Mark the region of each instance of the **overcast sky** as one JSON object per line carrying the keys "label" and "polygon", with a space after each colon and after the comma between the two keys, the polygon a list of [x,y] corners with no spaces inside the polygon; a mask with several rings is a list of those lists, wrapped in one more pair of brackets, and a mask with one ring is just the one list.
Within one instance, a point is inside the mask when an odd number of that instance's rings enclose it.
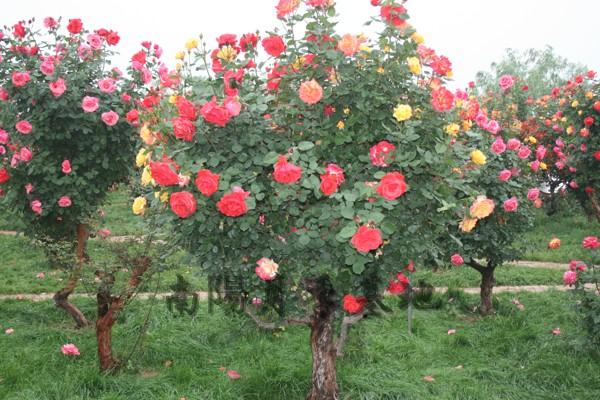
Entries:
{"label": "overcast sky", "polygon": [[[526,49],[552,45],[558,54],[596,70],[600,70],[600,42],[597,31],[597,19],[600,14],[600,0],[572,0],[568,1],[548,0],[409,0],[406,4],[413,25],[425,36],[426,44],[452,59],[456,86],[463,86],[474,78],[476,71],[488,69],[490,63],[500,58],[506,48]],[[259,29],[263,31],[279,26],[274,10],[277,0],[144,0],[106,0],[98,1],[54,0],[18,0],[3,8],[0,18],[1,25],[13,25],[17,20],[33,17],[41,24],[43,17],[82,18],[85,27],[95,29],[102,27],[118,31],[122,39],[118,47],[122,57],[117,62],[119,66],[138,49],[142,39],[160,43],[165,50],[165,59],[172,67],[175,52],[183,47],[185,40],[203,33],[212,47],[215,37],[223,33],[241,34]],[[379,11],[366,0],[336,0],[340,33],[370,32],[362,23]]]}

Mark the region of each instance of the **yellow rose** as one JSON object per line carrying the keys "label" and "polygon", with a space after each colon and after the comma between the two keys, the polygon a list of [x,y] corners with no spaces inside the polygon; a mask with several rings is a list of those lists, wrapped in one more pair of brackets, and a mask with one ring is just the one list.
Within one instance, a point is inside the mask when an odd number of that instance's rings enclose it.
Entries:
{"label": "yellow rose", "polygon": [[185,43],[185,48],[189,50],[191,50],[195,48],[197,48],[199,42],[198,39],[194,38],[190,38],[192,39],[188,39]]}
{"label": "yellow rose", "polygon": [[469,218],[465,216],[463,220],[461,221],[459,225],[460,229],[464,232],[469,232],[473,230],[476,225],[478,219],[474,218]]}
{"label": "yellow rose", "polygon": [[344,121],[340,120],[341,121],[338,121],[337,125],[336,125],[338,129],[342,130],[343,129],[345,128],[345,125]]}
{"label": "yellow rose", "polygon": [[415,43],[420,44],[424,43],[424,37],[420,34],[416,32],[414,32],[411,36],[411,38]]}
{"label": "yellow rose", "polygon": [[472,121],[468,120],[464,120],[462,123],[462,129],[465,131],[467,131],[471,129],[472,125]]}
{"label": "yellow rose", "polygon": [[542,170],[547,170],[547,164],[543,162],[542,161],[539,165],[539,168]]}
{"label": "yellow rose", "polygon": [[579,102],[576,100],[575,100],[571,103],[571,107],[575,108],[579,106]]}
{"label": "yellow rose", "polygon": [[473,150],[470,154],[472,162],[478,165],[484,165],[486,162],[486,156],[479,150]]}
{"label": "yellow rose", "polygon": [[571,125],[566,129],[567,134],[571,135],[572,134],[575,132],[575,128]]}
{"label": "yellow rose", "polygon": [[585,93],[585,97],[588,99],[592,99],[593,97],[593,93],[588,91],[588,92]]}
{"label": "yellow rose", "polygon": [[168,100],[170,104],[175,104],[177,101],[178,96],[174,94],[172,95],[170,95]]}
{"label": "yellow rose", "polygon": [[141,148],[136,156],[136,166],[139,168],[146,165],[147,162],[150,157],[151,153],[146,153],[146,149],[142,148]]}
{"label": "yellow rose", "polygon": [[402,104],[398,104],[394,109],[393,115],[398,122],[404,121],[410,119],[412,115],[412,109],[410,105]]}
{"label": "yellow rose", "polygon": [[362,43],[364,44],[360,44],[359,49],[360,51],[367,52],[371,52],[371,48],[366,44]]}
{"label": "yellow rose", "polygon": [[179,52],[176,52],[175,57],[177,60],[183,60],[185,57],[185,52],[181,51],[177,51]]}
{"label": "yellow rose", "polygon": [[135,215],[142,215],[144,214],[147,202],[145,198],[140,196],[135,199],[132,206],[132,210]]}
{"label": "yellow rose", "polygon": [[385,70],[384,68],[380,66],[380,67],[377,68],[376,72],[380,74],[382,74],[386,71]]}
{"label": "yellow rose", "polygon": [[166,203],[169,199],[169,193],[165,191],[164,192],[156,191],[158,192],[154,192],[154,194],[155,198],[159,198],[161,202]]}
{"label": "yellow rose", "polygon": [[537,139],[533,136],[529,136],[528,138],[530,143],[533,144],[537,144]]}
{"label": "yellow rose", "polygon": [[483,195],[479,195],[475,200],[471,206],[469,210],[471,217],[479,219],[485,218],[491,214],[495,208],[495,204],[493,200],[488,198]]}
{"label": "yellow rose", "polygon": [[217,54],[217,58],[221,59],[222,60],[231,62],[232,61],[236,58],[237,54],[236,50],[232,47],[232,46],[228,45],[220,48],[219,52]]}
{"label": "yellow rose", "polygon": [[154,181],[151,175],[150,170],[148,166],[146,166],[142,172],[141,181],[142,186],[154,185]]}
{"label": "yellow rose", "polygon": [[456,136],[459,132],[460,131],[460,127],[458,124],[454,123],[449,123],[445,128],[446,133],[450,135]]}
{"label": "yellow rose", "polygon": [[350,112],[350,108],[346,107],[343,109],[343,113],[346,115],[348,115]]}
{"label": "yellow rose", "polygon": [[407,60],[408,66],[410,71],[415,75],[419,75],[421,72],[421,65],[419,59],[416,57],[408,57]]}

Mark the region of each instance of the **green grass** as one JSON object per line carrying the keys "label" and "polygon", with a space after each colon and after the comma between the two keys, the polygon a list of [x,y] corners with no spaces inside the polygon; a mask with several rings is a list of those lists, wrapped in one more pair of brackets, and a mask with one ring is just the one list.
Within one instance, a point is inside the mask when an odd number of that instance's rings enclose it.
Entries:
{"label": "green grass", "polygon": [[[574,259],[580,260],[586,257],[586,253],[581,244],[584,237],[592,235],[600,235],[600,224],[596,221],[591,221],[579,213],[571,212],[565,212],[549,217],[543,211],[537,210],[536,215],[535,224],[532,230],[524,235],[523,240],[530,246],[530,250],[522,258],[526,260],[537,261],[562,262],[566,263]],[[557,249],[547,249],[548,243],[554,237],[558,237],[561,241],[561,246]]]}
{"label": "green grass", "polygon": [[133,215],[131,208],[133,201],[133,197],[127,187],[123,186],[119,190],[109,193],[102,209],[106,212],[105,220],[101,227],[110,229],[113,236],[130,235],[139,234],[143,229],[143,222],[141,217]]}
{"label": "green grass", "polygon": [[[39,247],[33,246],[27,238],[20,236],[0,236],[0,253],[2,257],[0,261],[0,294],[39,293],[52,293],[61,288],[68,277],[68,272],[57,268],[49,264],[43,252]],[[172,256],[172,262],[180,266],[160,273],[160,277],[156,273],[141,290],[155,291],[156,287],[156,279],[160,278],[159,285],[159,291],[171,291],[169,286],[176,282],[176,274],[180,273],[191,283],[194,290],[206,290],[205,280],[197,274],[197,269],[183,263],[182,259],[184,254],[180,252]],[[90,257],[94,260],[105,260],[111,253],[112,243],[97,240],[89,242],[88,246]],[[81,282],[76,291],[81,293],[86,292],[94,292],[94,271],[89,266],[85,271]],[[124,282],[125,274],[120,272],[117,276],[117,282]],[[36,277],[39,272],[44,272],[46,276],[42,279]]]}
{"label": "green grass", "polygon": [[[142,352],[135,355],[120,374],[105,376],[98,374],[94,332],[90,330],[73,330],[71,321],[48,302],[35,303],[5,301],[0,304],[0,329],[15,328],[13,335],[0,334],[1,361],[0,366],[0,398],[8,400],[109,399],[145,400],[150,399],[278,399],[303,399],[308,390],[311,366],[307,328],[292,327],[276,335],[259,331],[243,317],[225,314],[217,308],[214,314],[208,315],[204,303],[195,319],[174,317],[165,312],[164,304],[155,304]],[[338,362],[338,379],[344,399],[596,399],[600,397],[598,374],[600,361],[572,343],[580,333],[571,306],[573,300],[568,293],[551,292],[542,294],[520,294],[519,299],[526,309],[520,312],[509,300],[515,295],[499,296],[497,315],[484,318],[465,312],[477,299],[473,296],[462,296],[463,307],[415,311],[413,337],[406,334],[406,311],[398,310],[389,316],[367,319],[351,330],[345,358]],[[135,303],[122,315],[114,333],[114,345],[117,352],[128,353],[137,337],[150,302]],[[82,352],[76,360],[60,354],[60,345],[74,342]],[[228,379],[220,367],[237,370],[243,378],[235,381]],[[91,315],[94,310],[92,301],[82,301],[84,310]],[[552,335],[549,330],[559,326],[563,333],[559,336]],[[435,382],[423,381],[425,375],[433,375]],[[458,330],[455,335],[446,335],[449,328]]]}

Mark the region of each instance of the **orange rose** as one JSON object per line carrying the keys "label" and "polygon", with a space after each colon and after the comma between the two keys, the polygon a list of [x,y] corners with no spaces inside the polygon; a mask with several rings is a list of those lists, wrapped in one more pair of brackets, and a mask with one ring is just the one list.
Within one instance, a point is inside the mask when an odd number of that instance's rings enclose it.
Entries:
{"label": "orange rose", "polygon": [[464,232],[469,232],[473,230],[477,222],[477,218],[471,218],[465,217],[461,222],[459,225],[460,229]]}
{"label": "orange rose", "polygon": [[351,56],[358,52],[361,42],[361,40],[356,36],[349,34],[345,34],[338,43],[338,49],[343,52],[347,56]]}
{"label": "orange rose", "polygon": [[303,82],[300,86],[299,91],[299,96],[301,100],[307,104],[316,104],[322,99],[323,95],[323,90],[319,83],[313,79],[312,80]]}
{"label": "orange rose", "polygon": [[492,199],[488,199],[486,196],[480,195],[475,200],[470,208],[470,216],[474,218],[480,219],[485,218],[493,212],[495,205],[494,201]]}

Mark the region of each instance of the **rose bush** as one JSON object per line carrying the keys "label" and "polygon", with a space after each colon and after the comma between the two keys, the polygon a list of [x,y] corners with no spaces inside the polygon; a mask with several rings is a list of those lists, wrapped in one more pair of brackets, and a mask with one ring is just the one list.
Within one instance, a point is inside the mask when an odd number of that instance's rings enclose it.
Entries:
{"label": "rose bush", "polygon": [[57,304],[73,314],[80,326],[87,323],[83,315],[66,300],[77,283],[81,265],[85,258],[85,243],[89,234],[86,222],[91,219],[111,186],[125,179],[130,172],[136,143],[130,124],[123,116],[132,108],[139,87],[134,81],[124,78],[118,69],[109,67],[108,59],[115,53],[111,48],[119,42],[118,33],[105,29],[87,30],[79,19],[71,19],[65,29],[61,21],[49,17],[44,20],[44,30],[37,30],[32,21],[15,23],[11,32],[0,33],[0,203],[25,223],[26,234],[47,244],[46,249],[57,248],[49,244],[59,241],[69,243],[71,251],[77,246],[78,264],[64,289],[57,293],[55,299]]}
{"label": "rose bush", "polygon": [[[434,240],[454,222],[455,192],[451,187],[463,184],[453,170],[455,159],[449,136],[444,132],[446,114],[453,108],[454,94],[442,86],[450,71],[449,61],[421,43],[422,39],[407,22],[406,9],[389,1],[376,6],[382,17],[382,34],[370,40],[362,35],[338,35],[335,30],[333,2],[281,1],[277,9],[286,27],[283,33],[271,32],[261,40],[254,34],[219,36],[214,49],[191,39],[179,55],[178,76],[162,82],[140,113],[142,125],[139,133],[145,145],[138,156],[147,192],[136,201],[133,211],[141,215],[146,207],[165,209],[162,226],[172,226],[175,241],[193,253],[214,287],[222,286],[224,297],[248,304],[246,310],[262,326],[275,315],[275,326],[295,321],[310,325],[313,356],[313,385],[309,399],[336,399],[334,322],[342,309],[359,317],[377,305],[386,288],[407,285],[401,268],[409,263],[442,262],[446,243]],[[299,33],[293,28],[299,24],[306,28]]]}

